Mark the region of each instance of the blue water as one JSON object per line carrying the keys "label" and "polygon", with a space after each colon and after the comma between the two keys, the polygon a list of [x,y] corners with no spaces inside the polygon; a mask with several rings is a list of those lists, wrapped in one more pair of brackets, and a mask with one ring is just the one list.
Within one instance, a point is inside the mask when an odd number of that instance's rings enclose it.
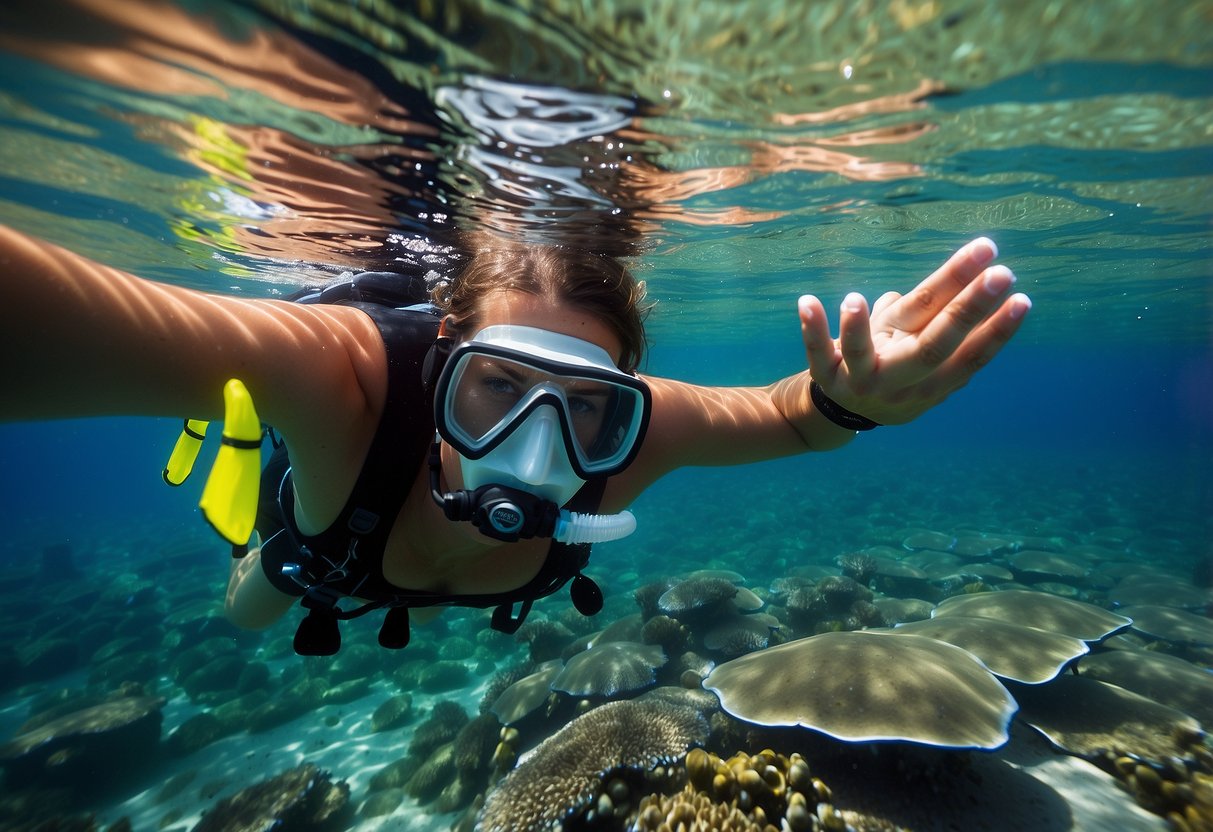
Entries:
{"label": "blue water", "polygon": [[[360,241],[386,242],[375,258],[405,257],[412,233],[504,215],[539,233],[548,214],[616,233],[620,215],[643,226],[637,269],[654,301],[646,372],[712,385],[761,385],[805,368],[794,304],[799,293],[816,292],[832,311],[847,291],[905,291],[973,236],[990,235],[1035,305],[1017,338],[963,390],[913,424],[871,431],[841,451],[731,469],[676,471],[634,505],[641,528],[633,539],[597,548],[589,571],[608,591],[608,615],[627,615],[635,586],[704,566],[735,569],[758,589],[802,564],[832,566],[836,556],[893,540],[901,529],[961,530],[1109,547],[1127,562],[1160,569],[1184,582],[1213,554],[1213,105],[1210,3],[1117,4],[1122,20],[1099,4],[1026,4],[1019,12],[968,12],[899,28],[909,7],[894,2],[867,21],[876,40],[861,46],[840,17],[782,4],[749,8],[755,18],[786,11],[809,56],[772,34],[768,51],[728,52],[744,38],[676,37],[661,27],[697,23],[653,18],[654,42],[635,34],[592,51],[606,24],[565,19],[557,2],[530,18],[510,16],[510,4],[488,4],[519,30],[513,42],[470,16],[457,24],[416,13],[408,19],[434,38],[388,39],[390,6],[369,3],[361,25],[303,4],[183,3],[176,7],[207,23],[196,55],[138,15],[88,29],[97,14],[66,5],[58,12],[82,15],[81,32],[21,3],[0,15],[0,222],[142,276],[208,291],[268,298],[366,264]],[[220,599],[229,559],[196,510],[202,477],[170,490],[159,477],[181,421],[137,416],[0,425],[0,569],[13,575],[36,562],[44,546],[68,542],[88,584],[157,560],[159,543],[214,553],[179,585],[168,575],[155,579],[165,616],[197,582]],[[613,206],[580,186],[597,182],[592,153],[618,163],[615,149],[567,132],[582,117],[620,114],[644,135],[625,134],[628,151],[680,184]],[[541,126],[551,143],[515,153],[489,135],[510,119],[475,121],[472,107],[428,114],[418,103],[479,89],[487,77],[566,108],[547,124],[515,99],[479,98]],[[395,130],[374,102],[366,126],[306,85],[331,77],[346,91],[364,80],[437,132]],[[282,84],[275,67],[245,67],[244,38],[256,31],[331,62],[322,73]],[[10,692],[2,724],[15,730],[32,695],[84,684],[85,660],[69,675]],[[941,85],[909,106],[874,106],[927,78]],[[866,178],[831,154],[843,153],[894,173]],[[508,190],[492,172],[525,162],[535,165]],[[778,113],[835,114],[798,125],[778,124]],[[484,673],[450,696],[474,705]],[[535,607],[554,618],[568,606],[563,594]],[[500,669],[519,657],[522,648],[501,642]],[[1208,668],[1208,646],[1184,654]],[[3,626],[33,641],[18,619]],[[1096,604],[1100,587],[1080,588]]]}

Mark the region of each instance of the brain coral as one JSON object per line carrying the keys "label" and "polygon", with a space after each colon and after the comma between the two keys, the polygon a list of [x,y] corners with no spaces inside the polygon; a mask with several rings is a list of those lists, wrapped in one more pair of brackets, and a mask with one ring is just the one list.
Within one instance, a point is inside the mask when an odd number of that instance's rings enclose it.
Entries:
{"label": "brain coral", "polygon": [[663,593],[658,600],[658,607],[661,612],[675,618],[683,618],[714,609],[721,603],[732,599],[738,592],[738,588],[732,583],[724,578],[704,577],[684,580]]}
{"label": "brain coral", "polygon": [[645,771],[682,756],[690,746],[706,741],[708,724],[696,710],[660,701],[625,701],[610,702],[587,712],[544,741],[488,795],[477,828],[483,832],[510,832],[521,829],[543,830],[560,828],[562,821],[592,801],[606,773],[625,767]]}
{"label": "brain coral", "polygon": [[661,647],[630,642],[616,642],[596,646],[571,658],[562,670],[550,681],[552,689],[578,696],[608,696],[649,687],[656,681],[656,670],[665,665],[668,660]]}

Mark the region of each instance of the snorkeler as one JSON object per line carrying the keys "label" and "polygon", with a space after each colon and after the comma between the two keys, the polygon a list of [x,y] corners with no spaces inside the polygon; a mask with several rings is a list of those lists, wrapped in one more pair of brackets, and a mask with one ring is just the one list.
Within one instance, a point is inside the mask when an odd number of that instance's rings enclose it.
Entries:
{"label": "snorkeler", "polygon": [[[841,447],[866,429],[909,422],[965,384],[1014,335],[1031,305],[984,237],[965,246],[908,294],[886,293],[871,306],[856,292],[844,298],[837,340],[821,301],[806,294],[798,304],[809,369],[760,388],[705,387],[636,373],[645,347],[643,288],[616,259],[561,247],[510,242],[479,232],[468,261],[435,300],[439,309],[362,300],[355,280],[333,302],[299,303],[209,294],[145,280],[1,227],[0,258],[5,274],[0,330],[6,390],[0,417],[10,421],[118,414],[220,418],[219,390],[239,378],[286,446],[267,465],[261,488],[260,543],[232,564],[226,612],[237,625],[260,629],[279,619],[299,597],[310,612],[295,641],[300,653],[337,650],[336,619],[387,607],[380,643],[396,648],[408,642],[408,609],[452,605],[495,607],[493,626],[515,629],[533,601],[570,582],[577,609],[590,613],[602,604],[596,585],[582,574],[590,542],[622,536],[631,529],[625,507],[658,478],[679,467],[740,464]],[[363,605],[351,611],[339,605],[347,597]]]}

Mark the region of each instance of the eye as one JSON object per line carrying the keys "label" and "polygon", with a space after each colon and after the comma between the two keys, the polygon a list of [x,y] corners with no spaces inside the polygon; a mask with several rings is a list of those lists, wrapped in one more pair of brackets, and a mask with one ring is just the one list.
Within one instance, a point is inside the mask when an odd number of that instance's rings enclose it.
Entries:
{"label": "eye", "polygon": [[598,408],[596,404],[589,399],[576,396],[568,397],[568,406],[572,415],[577,416],[590,416],[597,412]]}
{"label": "eye", "polygon": [[482,379],[481,383],[490,393],[501,396],[512,395],[516,395],[516,385],[511,381],[501,377],[489,376]]}

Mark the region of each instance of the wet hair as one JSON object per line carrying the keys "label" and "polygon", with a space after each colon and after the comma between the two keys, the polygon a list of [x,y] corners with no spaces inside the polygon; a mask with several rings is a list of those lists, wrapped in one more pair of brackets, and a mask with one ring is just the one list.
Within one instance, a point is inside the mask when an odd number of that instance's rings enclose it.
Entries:
{"label": "wet hair", "polygon": [[645,288],[617,258],[565,245],[538,244],[512,241],[483,230],[465,236],[469,259],[449,282],[440,283],[434,290],[433,300],[453,321],[456,328],[465,332],[476,331],[479,301],[493,291],[513,290],[561,301],[593,315],[616,335],[622,347],[618,367],[627,372],[634,372],[641,362],[647,345],[643,322],[650,308],[645,303]]}

